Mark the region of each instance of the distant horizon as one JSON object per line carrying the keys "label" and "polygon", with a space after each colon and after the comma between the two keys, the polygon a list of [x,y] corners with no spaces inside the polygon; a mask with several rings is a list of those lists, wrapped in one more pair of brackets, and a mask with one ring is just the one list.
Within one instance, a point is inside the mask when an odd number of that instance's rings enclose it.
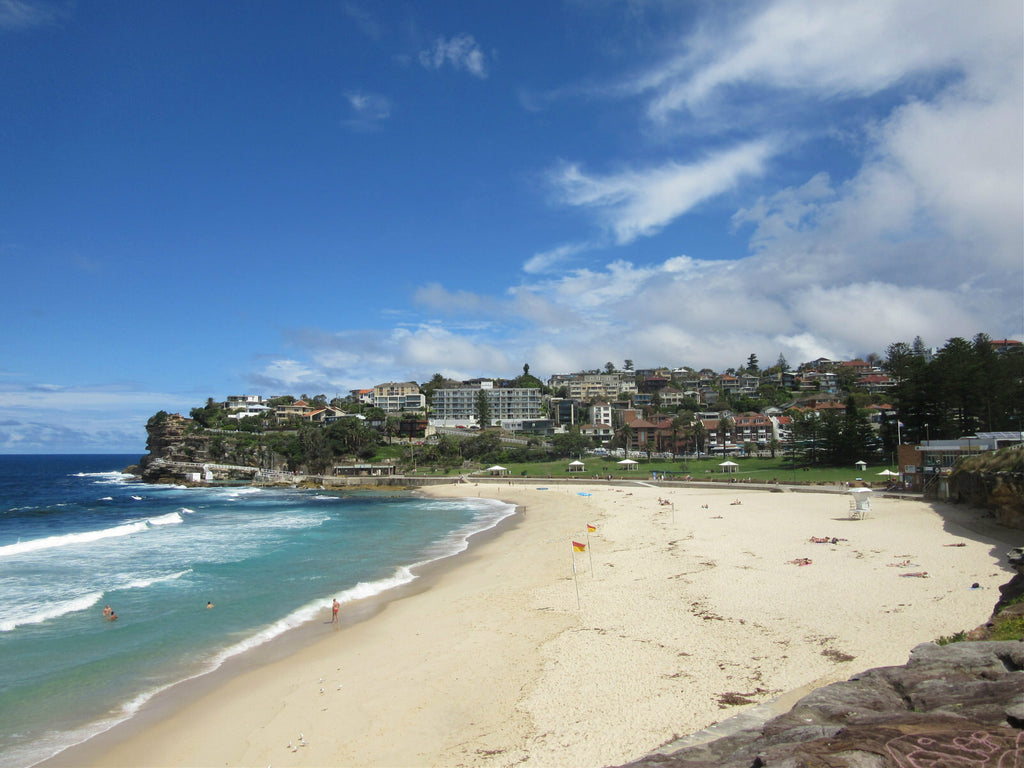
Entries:
{"label": "distant horizon", "polygon": [[994,338],[1024,339],[1024,6],[1017,0],[864,0],[856,5],[799,0],[681,3],[524,0],[508,5],[461,0],[421,4],[392,0],[238,5],[180,0],[115,5],[9,0],[0,3],[1,254],[5,265],[0,321],[11,330],[0,344],[0,451],[51,453],[135,444],[153,412],[188,410],[214,392],[346,393],[371,381],[410,380],[435,373],[463,381],[483,371],[513,378],[525,362],[538,371],[579,370],[590,360],[677,360],[724,371],[755,353],[763,361],[856,358],[920,336],[929,347],[984,330]]}

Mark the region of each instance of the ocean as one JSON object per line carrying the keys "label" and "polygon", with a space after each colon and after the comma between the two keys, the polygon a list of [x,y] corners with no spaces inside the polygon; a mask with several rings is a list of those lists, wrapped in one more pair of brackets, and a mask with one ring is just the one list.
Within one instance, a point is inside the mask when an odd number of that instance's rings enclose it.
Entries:
{"label": "ocean", "polygon": [[[515,511],[511,505],[484,499],[429,499],[412,492],[334,492],[240,486],[201,488],[143,485],[121,471],[139,460],[138,455],[14,456],[0,456],[0,767],[29,766],[133,716],[155,693],[219,667],[226,661],[297,628],[329,622],[332,597],[342,602],[342,614],[353,601],[382,594],[415,580],[415,567],[462,552],[471,534],[490,528]],[[106,604],[118,615],[115,622],[103,618]]]}

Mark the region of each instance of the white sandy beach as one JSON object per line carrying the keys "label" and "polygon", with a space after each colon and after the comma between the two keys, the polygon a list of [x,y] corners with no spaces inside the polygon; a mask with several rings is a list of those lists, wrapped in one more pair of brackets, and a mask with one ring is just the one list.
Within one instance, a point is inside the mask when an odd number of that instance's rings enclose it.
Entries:
{"label": "white sandy beach", "polygon": [[[998,528],[967,509],[876,497],[867,519],[850,520],[848,495],[743,490],[742,485],[711,489],[546,482],[530,486],[487,483],[435,487],[424,493],[497,497],[522,507],[516,526],[481,542],[423,581],[426,588],[390,603],[377,616],[340,630],[323,624],[323,640],[288,657],[233,676],[214,690],[146,727],[116,728],[85,750],[68,751],[49,764],[115,766],[601,766],[625,763],[752,706],[724,706],[720,699],[730,693],[761,703],[802,686],[827,684],[871,667],[903,664],[914,645],[975,626],[989,618],[1001,585],[1011,577],[1003,554],[1024,542],[1024,532]],[[587,552],[573,554],[571,541],[588,542],[587,523],[594,525]]]}

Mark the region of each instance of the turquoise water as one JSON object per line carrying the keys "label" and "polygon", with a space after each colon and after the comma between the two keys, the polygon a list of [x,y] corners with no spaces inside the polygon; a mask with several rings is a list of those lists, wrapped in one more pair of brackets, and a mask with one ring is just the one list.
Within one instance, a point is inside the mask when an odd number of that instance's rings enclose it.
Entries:
{"label": "turquoise water", "polygon": [[[460,552],[471,534],[492,527],[514,511],[509,504],[479,499],[430,500],[412,493],[342,492],[242,488],[200,489],[138,484],[119,470],[137,461],[139,456],[0,456],[0,767],[31,765],[130,716],[156,692],[182,680],[213,669],[229,659],[303,624],[327,621],[332,597],[346,604],[413,581],[413,567]],[[101,609],[109,603],[119,619],[106,622]]]}

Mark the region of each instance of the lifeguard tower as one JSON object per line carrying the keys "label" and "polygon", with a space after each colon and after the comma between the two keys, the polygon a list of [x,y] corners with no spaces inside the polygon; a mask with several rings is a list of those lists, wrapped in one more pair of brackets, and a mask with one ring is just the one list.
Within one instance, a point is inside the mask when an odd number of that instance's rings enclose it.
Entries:
{"label": "lifeguard tower", "polygon": [[871,489],[861,487],[859,488],[854,488],[850,490],[851,497],[850,502],[850,519],[862,519],[867,516],[871,509]]}

